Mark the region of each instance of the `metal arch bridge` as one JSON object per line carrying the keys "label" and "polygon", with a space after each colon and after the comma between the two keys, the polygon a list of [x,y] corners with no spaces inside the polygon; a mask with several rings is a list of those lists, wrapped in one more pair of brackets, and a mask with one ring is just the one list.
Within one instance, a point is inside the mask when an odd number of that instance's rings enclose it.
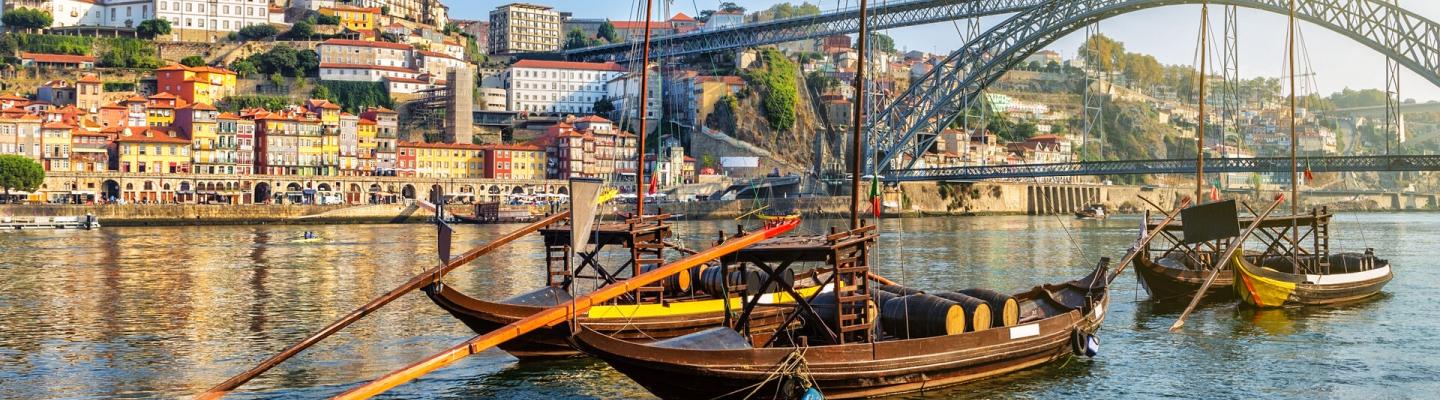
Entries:
{"label": "metal arch bridge", "polygon": [[[815,15],[788,18],[713,30],[655,37],[651,39],[651,58],[660,58],[766,45],[858,32],[859,7],[851,7],[846,9]],[[868,11],[870,29],[877,30],[1019,12],[1045,2],[1044,0],[911,0],[871,6]],[[562,51],[567,59],[573,60],[626,62],[639,58],[630,42]]]}
{"label": "metal arch bridge", "polygon": [[[888,182],[925,181],[961,181],[1004,178],[1020,178],[1072,176],[1157,174],[1194,174],[1196,170],[1196,159],[1137,160],[1040,164],[1032,164],[923,168],[895,171],[896,175],[883,178]],[[1440,171],[1440,155],[1400,156],[1348,156],[1303,158],[1300,162],[1300,169],[1315,172],[1404,171]],[[1285,157],[1267,158],[1206,158],[1204,170],[1208,173],[1231,173],[1252,172],[1289,174],[1291,170],[1290,159]]]}
{"label": "metal arch bridge", "polygon": [[[869,128],[866,153],[879,160],[866,168],[872,175],[878,165],[880,175],[906,176],[933,144],[938,132],[959,116],[961,107],[1027,56],[1069,33],[1100,20],[1135,11],[1162,6],[1197,3],[1202,0],[1051,0],[1014,15],[950,54],[942,63],[922,77],[877,115]],[[1388,3],[1372,0],[1313,0],[1299,3],[1296,12],[1298,18],[1339,33],[1394,59],[1435,84],[1440,85],[1440,26],[1434,22]],[[1232,5],[1288,15],[1289,0],[1209,0],[1214,4]]]}

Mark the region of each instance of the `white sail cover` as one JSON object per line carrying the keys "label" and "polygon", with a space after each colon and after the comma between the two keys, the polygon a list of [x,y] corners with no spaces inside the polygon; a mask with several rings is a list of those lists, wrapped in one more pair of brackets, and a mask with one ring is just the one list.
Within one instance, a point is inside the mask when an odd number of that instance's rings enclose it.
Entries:
{"label": "white sail cover", "polygon": [[582,178],[572,178],[570,182],[571,208],[571,248],[569,256],[573,262],[577,253],[589,250],[589,242],[594,226],[599,205],[596,200],[602,189],[602,181],[598,179]]}

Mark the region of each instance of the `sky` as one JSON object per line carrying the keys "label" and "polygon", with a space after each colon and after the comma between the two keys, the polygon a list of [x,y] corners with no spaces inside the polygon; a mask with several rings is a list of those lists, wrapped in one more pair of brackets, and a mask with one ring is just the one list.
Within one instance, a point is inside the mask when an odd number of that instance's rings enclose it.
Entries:
{"label": "sky", "polygon": [[[1201,12],[1197,4],[1154,8],[1122,15],[1100,22],[1101,33],[1125,43],[1127,51],[1152,54],[1163,64],[1195,65]],[[1385,56],[1329,29],[1302,22],[1300,27],[1309,62],[1301,55],[1301,77],[1306,64],[1313,70],[1314,91],[1324,95],[1344,89],[1385,88]],[[1239,26],[1239,64],[1242,77],[1277,77],[1286,75],[1284,60],[1287,19],[1284,15],[1241,8],[1237,15]],[[962,33],[968,22],[959,20],[958,25],[950,22],[892,29],[883,32],[894,38],[899,48],[942,54],[949,52],[962,44]],[[632,0],[529,0],[530,3],[549,5],[583,18],[607,18],[615,20],[638,20],[643,2]],[[1440,88],[1407,69],[1401,73],[1401,97],[1422,102],[1440,100]],[[445,1],[450,7],[450,17],[457,19],[488,19],[488,11],[512,1],[481,0]],[[674,0],[669,5],[671,14],[682,12],[694,16],[701,10],[718,8],[719,0]],[[1440,20],[1440,1],[1401,0],[1401,6],[1430,20]],[[1084,40],[1083,29],[1057,41],[1048,47],[1071,58]],[[809,0],[825,10],[856,6],[858,0]],[[1212,5],[1210,19],[1214,38],[1220,38],[1223,18],[1220,5]],[[733,0],[751,11],[764,9],[781,1]],[[984,18],[980,22],[983,31],[1009,17],[1004,15]],[[659,9],[666,0],[658,0],[655,7]],[[1217,62],[1212,62],[1212,70],[1218,71]],[[1303,87],[1300,94],[1308,94]]]}

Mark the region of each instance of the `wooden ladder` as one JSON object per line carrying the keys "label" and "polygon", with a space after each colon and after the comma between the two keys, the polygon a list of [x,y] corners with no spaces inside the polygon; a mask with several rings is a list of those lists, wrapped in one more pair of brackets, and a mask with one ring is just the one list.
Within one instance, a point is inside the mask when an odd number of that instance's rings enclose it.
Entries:
{"label": "wooden ladder", "polygon": [[[863,241],[855,244],[843,245],[834,248],[833,256],[837,286],[834,292],[838,309],[838,325],[836,329],[838,343],[843,344],[849,341],[864,342],[872,339],[870,334],[875,321],[871,320],[869,276],[870,241]],[[852,231],[839,234],[832,234],[828,238],[833,244],[840,240],[851,239]]]}
{"label": "wooden ladder", "polygon": [[545,252],[548,285],[555,287],[562,287],[571,281],[572,273],[568,256],[569,245],[555,245],[547,244]]}

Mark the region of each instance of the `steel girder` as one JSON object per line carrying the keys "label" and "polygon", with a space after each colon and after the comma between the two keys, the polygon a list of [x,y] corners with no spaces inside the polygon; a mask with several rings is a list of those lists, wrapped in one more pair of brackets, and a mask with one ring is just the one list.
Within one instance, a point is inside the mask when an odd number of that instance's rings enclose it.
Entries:
{"label": "steel girder", "polygon": [[[929,73],[912,83],[911,87],[875,117],[867,135],[868,154],[878,158],[878,162],[866,168],[871,174],[877,165],[881,174],[912,168],[933,143],[938,132],[953,121],[961,112],[959,108],[1027,56],[1069,33],[1094,22],[1129,12],[1162,6],[1197,3],[1201,0],[1051,0],[1015,15],[954,52]],[[1311,0],[1298,3],[1296,14],[1298,18],[1337,32],[1392,58],[1435,84],[1440,85],[1440,24],[1390,4],[1372,0]],[[1279,13],[1288,13],[1288,0],[1210,0],[1211,3],[1231,5]]]}
{"label": "steel girder", "polygon": [[[978,180],[983,179],[1067,176],[1156,174],[1193,174],[1197,168],[1193,159],[1137,160],[1043,164],[978,166],[915,169],[900,171],[889,180],[896,181]],[[1429,155],[1401,156],[1347,156],[1306,158],[1301,161],[1301,169],[1309,168],[1313,172],[1413,171],[1440,171],[1440,156]],[[1257,172],[1289,174],[1291,170],[1290,159],[1286,157],[1266,158],[1223,158],[1205,159],[1206,172],[1223,173]]]}
{"label": "steel girder", "polygon": [[[715,30],[662,36],[651,39],[651,58],[659,58],[765,45],[858,32],[858,6],[839,11],[811,16],[796,17]],[[1044,2],[1044,0],[914,0],[871,6],[869,10],[869,29],[878,30],[1000,14],[1015,13]],[[633,50],[633,43],[620,43],[563,51],[567,59],[576,60],[626,62],[640,57]]]}

